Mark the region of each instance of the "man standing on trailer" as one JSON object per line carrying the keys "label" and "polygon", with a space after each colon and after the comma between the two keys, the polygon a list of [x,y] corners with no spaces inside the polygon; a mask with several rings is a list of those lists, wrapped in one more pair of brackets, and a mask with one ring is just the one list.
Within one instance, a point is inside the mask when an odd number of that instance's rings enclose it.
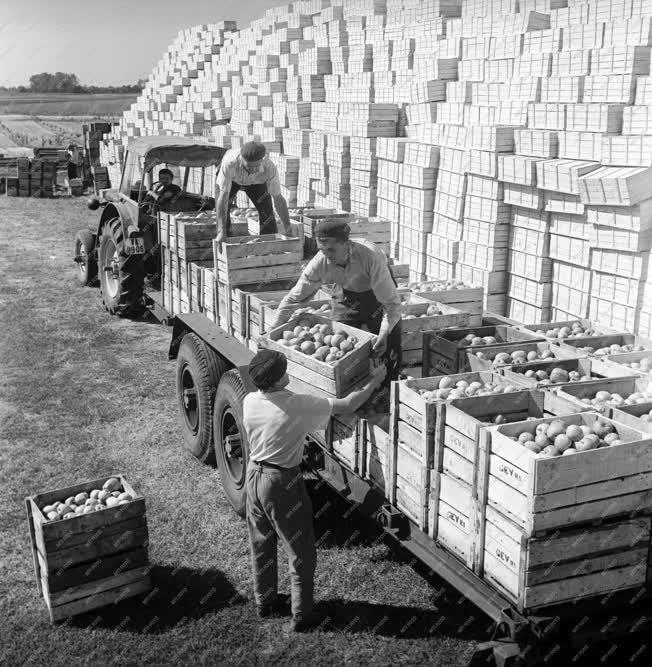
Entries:
{"label": "man standing on trailer", "polygon": [[277,544],[280,540],[289,558],[292,618],[289,629],[298,632],[309,630],[318,624],[319,620],[313,609],[314,575],[316,564],[316,554],[312,507],[300,468],[306,437],[310,432],[325,429],[331,416],[335,414],[352,414],[366,401],[383,380],[386,369],[382,366],[373,369],[370,377],[363,388],[339,399],[292,393],[288,389],[287,358],[279,352],[263,349],[254,356],[248,367],[248,375],[258,390],[247,395],[243,402],[243,424],[250,450],[246,476],[247,518],[252,560],[255,600],[259,617],[263,618],[280,614],[285,600],[278,595]]}
{"label": "man standing on trailer", "polygon": [[401,360],[401,316],[400,299],[395,282],[384,253],[372,243],[365,241],[354,241],[349,239],[350,227],[344,220],[327,220],[318,224],[315,234],[319,251],[306,267],[295,286],[283,299],[279,305],[274,326],[280,326],[290,319],[292,311],[288,306],[308,301],[323,285],[335,284],[337,308],[332,317],[342,323],[358,328],[364,325],[377,337],[373,350],[373,355],[383,360],[387,369],[387,374],[382,394],[375,399],[378,405],[388,404],[391,381],[398,379]]}
{"label": "man standing on trailer", "polygon": [[230,208],[239,190],[243,189],[257,209],[259,216],[259,234],[273,234],[278,231],[274,212],[275,207],[283,226],[285,235],[291,236],[292,232],[287,203],[281,192],[277,168],[266,155],[266,147],[261,143],[252,141],[244,144],[241,149],[230,149],[224,156],[216,180],[216,205],[218,232],[216,240],[221,241],[230,234]]}

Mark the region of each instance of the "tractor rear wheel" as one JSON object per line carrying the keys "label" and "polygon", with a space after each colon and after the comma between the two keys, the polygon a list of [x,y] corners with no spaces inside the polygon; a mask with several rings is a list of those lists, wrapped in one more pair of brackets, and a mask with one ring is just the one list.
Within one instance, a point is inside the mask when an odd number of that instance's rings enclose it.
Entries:
{"label": "tractor rear wheel", "polygon": [[141,255],[125,255],[124,250],[124,241],[121,221],[116,217],[104,225],[98,253],[98,264],[101,292],[105,307],[110,313],[120,316],[130,316],[139,314],[143,311],[144,263]]}
{"label": "tractor rear wheel", "polygon": [[212,408],[216,391],[220,378],[228,369],[227,363],[194,333],[187,333],[181,342],[177,357],[176,384],[184,442],[187,449],[197,458],[208,463],[214,463]]}
{"label": "tractor rear wheel", "polygon": [[77,264],[78,268],[77,276],[78,282],[81,286],[97,286],[98,282],[98,276],[97,259],[95,251],[96,236],[89,230],[85,229],[77,232],[75,239],[74,260]]}
{"label": "tractor rear wheel", "polygon": [[246,490],[245,483],[249,452],[248,444],[243,422],[243,401],[247,392],[238,371],[234,369],[229,371],[222,376],[217,389],[213,413],[213,428],[215,448],[218,470],[224,491],[230,504],[239,516],[246,517]]}

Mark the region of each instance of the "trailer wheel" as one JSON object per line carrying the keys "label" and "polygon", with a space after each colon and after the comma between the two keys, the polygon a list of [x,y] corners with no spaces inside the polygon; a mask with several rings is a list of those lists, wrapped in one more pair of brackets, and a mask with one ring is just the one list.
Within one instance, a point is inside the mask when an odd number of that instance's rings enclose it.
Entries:
{"label": "trailer wheel", "polygon": [[78,283],[82,286],[92,286],[94,287],[98,285],[98,277],[97,260],[95,252],[95,247],[96,237],[90,230],[84,229],[77,232],[75,239],[74,256],[74,260],[77,264],[78,269],[77,274]]}
{"label": "trailer wheel", "polygon": [[143,311],[144,263],[141,255],[125,255],[123,251],[124,243],[121,221],[117,218],[108,221],[104,226],[98,252],[98,265],[101,292],[105,307],[112,314],[123,316],[139,315]]}
{"label": "trailer wheel", "polygon": [[217,389],[213,413],[213,422],[215,451],[218,469],[223,488],[229,502],[239,516],[245,517],[246,509],[246,495],[245,482],[248,459],[248,444],[243,424],[243,399],[247,393],[238,370],[230,370],[222,376]]}
{"label": "trailer wheel", "polygon": [[176,379],[177,396],[181,415],[182,430],[185,446],[194,456],[207,463],[214,463],[213,434],[211,412],[217,386],[221,376],[228,368],[225,361],[194,333],[187,333],[181,342],[177,356]]}

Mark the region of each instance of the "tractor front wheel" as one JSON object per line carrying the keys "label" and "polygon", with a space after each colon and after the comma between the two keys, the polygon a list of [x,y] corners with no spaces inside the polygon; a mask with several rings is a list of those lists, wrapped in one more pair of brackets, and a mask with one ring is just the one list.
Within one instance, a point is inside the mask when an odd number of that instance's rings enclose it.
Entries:
{"label": "tractor front wheel", "polygon": [[239,516],[246,517],[246,490],[245,483],[249,449],[243,422],[243,402],[246,392],[238,370],[230,370],[222,376],[217,389],[213,411],[213,427],[215,451],[219,473],[223,488],[229,502]]}
{"label": "tractor front wheel", "polygon": [[78,231],[75,238],[74,259],[78,267],[77,275],[78,283],[82,286],[97,286],[98,278],[97,259],[95,251],[96,236],[88,229]]}
{"label": "tractor front wheel", "polygon": [[98,268],[101,292],[105,307],[110,313],[120,316],[131,316],[140,314],[143,310],[144,268],[143,258],[139,255],[125,255],[124,250],[124,241],[121,221],[115,217],[104,225],[98,253]]}

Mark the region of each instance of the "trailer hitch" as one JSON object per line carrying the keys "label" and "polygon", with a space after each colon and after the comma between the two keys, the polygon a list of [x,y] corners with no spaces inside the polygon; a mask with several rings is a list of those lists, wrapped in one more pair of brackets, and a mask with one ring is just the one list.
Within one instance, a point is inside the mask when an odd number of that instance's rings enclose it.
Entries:
{"label": "trailer hitch", "polygon": [[408,521],[407,517],[394,507],[388,503],[384,503],[381,507],[376,516],[376,520],[379,526],[389,533],[394,535],[398,540],[407,538],[410,533]]}

